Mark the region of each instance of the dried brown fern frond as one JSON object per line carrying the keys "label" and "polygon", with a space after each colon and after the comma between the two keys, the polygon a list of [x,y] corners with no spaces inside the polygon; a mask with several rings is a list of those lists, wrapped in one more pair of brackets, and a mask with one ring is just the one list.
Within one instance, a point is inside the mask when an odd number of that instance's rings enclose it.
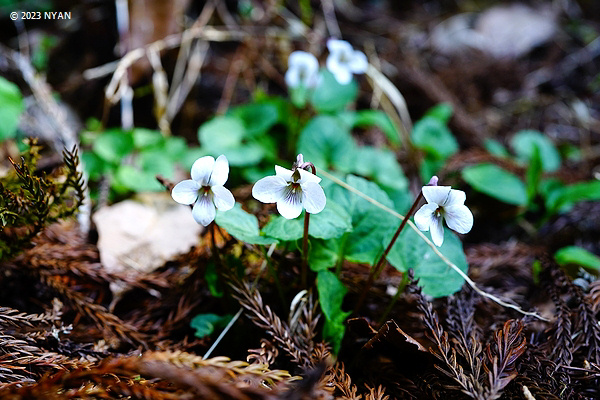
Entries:
{"label": "dried brown fern frond", "polygon": [[59,399],[61,395],[85,399],[134,397],[144,399],[188,399],[192,398],[229,399],[262,399],[267,400],[281,398],[286,391],[288,383],[295,379],[284,371],[272,371],[261,365],[251,365],[222,357],[204,360],[200,357],[181,352],[149,352],[138,356],[125,356],[107,359],[95,366],[89,366],[45,376],[36,383],[22,387],[9,386],[0,391],[0,397],[19,399],[32,398]]}
{"label": "dried brown fern frond", "polygon": [[247,357],[247,361],[251,363],[255,363],[269,365],[273,364],[279,353],[277,347],[271,342],[265,339],[261,339],[261,347],[258,349],[248,349],[249,354]]}
{"label": "dried brown fern frond", "polygon": [[41,275],[42,280],[46,285],[54,290],[66,299],[79,312],[83,315],[89,318],[102,330],[121,339],[134,346],[141,345],[147,348],[146,339],[144,335],[136,331],[136,329],[113,314],[109,312],[101,305],[95,303],[81,293],[74,290],[69,287],[60,276],[49,276]]}
{"label": "dried brown fern frond", "polygon": [[368,391],[370,392],[365,395],[365,400],[389,400],[389,396],[385,394],[385,389],[381,386],[376,387],[378,388],[371,388],[367,386]]}
{"label": "dried brown fern frond", "polygon": [[589,287],[589,292],[587,296],[591,305],[593,311],[597,314],[600,312],[600,279],[598,279],[591,283]]}
{"label": "dried brown fern frond", "polygon": [[[480,362],[476,360],[472,361],[472,357],[468,357],[469,361],[474,362],[466,371],[457,359],[457,351],[451,344],[447,334],[440,324],[438,315],[433,308],[432,304],[422,295],[422,290],[410,276],[411,282],[409,285],[410,292],[417,296],[417,307],[421,311],[423,320],[429,331],[430,337],[436,345],[437,350],[430,348],[429,351],[444,364],[434,366],[446,376],[452,379],[459,386],[446,384],[444,387],[449,390],[459,390],[474,399],[484,399],[485,388],[479,381],[479,376]],[[470,353],[474,355],[480,353],[480,350],[473,348]]]}
{"label": "dried brown fern frond", "polygon": [[[308,354],[312,354],[314,347],[314,339],[317,334],[317,325],[320,319],[321,315],[318,311],[318,303],[313,300],[312,292],[310,292],[299,301],[294,309],[290,311],[290,316],[288,320],[288,324],[290,330],[297,339],[298,343],[303,346]],[[322,360],[314,360],[313,364],[316,364]]]}
{"label": "dried brown fern frond", "polygon": [[234,296],[246,310],[249,317],[257,326],[263,329],[271,335],[276,343],[290,356],[292,360],[302,366],[307,367],[316,365],[311,355],[306,349],[305,344],[299,342],[299,338],[291,332],[289,326],[284,322],[272,311],[270,307],[264,304],[261,296],[258,290],[253,290],[249,284],[245,282],[241,282],[231,279],[230,284],[235,292]]}
{"label": "dried brown fern frond", "polygon": [[331,369],[330,378],[330,382],[341,394],[341,396],[336,396],[336,399],[343,400],[359,400],[363,397],[357,393],[359,389],[352,382],[352,378],[345,372],[345,368],[343,363],[338,363]]}
{"label": "dried brown fern frond", "polygon": [[7,329],[30,330],[36,328],[36,326],[42,325],[46,329],[59,319],[56,314],[52,313],[46,314],[29,314],[21,312],[18,310],[7,307],[0,307],[0,327],[5,333]]}
{"label": "dried brown fern frond", "polygon": [[573,334],[571,317],[572,313],[565,301],[562,297],[558,287],[551,280],[545,285],[556,308],[556,320],[554,324],[552,337],[545,344],[551,360],[558,365],[556,366],[557,370],[561,365],[570,366],[573,360],[573,354],[575,350],[575,345],[573,341]]}
{"label": "dried brown fern frond", "polygon": [[9,335],[0,335],[0,350],[3,354],[0,358],[0,383],[19,382],[27,382],[35,380],[45,373],[51,370],[58,370],[74,368],[84,365],[89,365],[88,362],[76,360],[60,354],[43,349],[36,344],[34,340],[28,338],[18,339]]}
{"label": "dried brown fern frond", "polygon": [[515,365],[516,360],[526,351],[526,340],[522,333],[524,325],[522,321],[518,320],[510,320],[505,322],[502,329],[497,330],[494,336],[494,341],[487,346],[486,350],[487,362],[484,366],[489,378],[489,385],[485,399],[496,399],[500,397],[504,388],[509,383],[518,375]]}

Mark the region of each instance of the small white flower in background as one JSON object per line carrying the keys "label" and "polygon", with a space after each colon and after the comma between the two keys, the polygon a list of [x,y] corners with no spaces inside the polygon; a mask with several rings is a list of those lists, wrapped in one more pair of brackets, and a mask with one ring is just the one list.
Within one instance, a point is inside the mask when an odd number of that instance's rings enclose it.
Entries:
{"label": "small white flower in background", "polygon": [[285,219],[293,219],[297,217],[301,214],[303,207],[309,213],[315,214],[320,212],[324,209],[326,202],[326,198],[323,190],[319,184],[322,179],[298,166],[305,165],[301,155],[299,155],[293,171],[279,166],[275,166],[276,175],[263,178],[256,182],[252,190],[253,197],[264,203],[277,203],[277,210]]}
{"label": "small white flower in background", "polygon": [[173,199],[178,203],[188,205],[194,204],[192,214],[196,222],[204,226],[208,226],[214,219],[216,214],[216,208],[222,211],[227,211],[234,207],[235,200],[231,192],[223,186],[228,179],[229,169],[228,159],[223,155],[220,155],[216,160],[211,156],[202,157],[195,161],[191,169],[191,180],[185,180],[177,184],[173,189],[171,194]]}
{"label": "small white flower in background", "polygon": [[338,83],[344,85],[350,83],[352,79],[352,74],[361,74],[367,71],[368,63],[367,58],[363,52],[354,50],[351,44],[342,40],[330,39],[326,42],[330,53],[326,61],[326,67],[334,76]]}
{"label": "small white flower in background", "polygon": [[473,216],[470,210],[464,204],[467,195],[462,191],[453,189],[449,186],[424,186],[422,189],[423,194],[428,203],[424,205],[415,213],[414,220],[418,228],[423,231],[431,231],[431,236],[434,243],[438,247],[442,245],[444,238],[444,230],[442,220],[445,219],[446,223],[450,229],[462,234],[468,233],[471,229],[473,225]]}
{"label": "small white flower in background", "polygon": [[306,88],[313,88],[317,83],[319,64],[317,58],[310,53],[302,51],[295,51],[290,54],[288,61],[288,69],[285,75],[285,81],[289,88],[296,88],[303,85]]}

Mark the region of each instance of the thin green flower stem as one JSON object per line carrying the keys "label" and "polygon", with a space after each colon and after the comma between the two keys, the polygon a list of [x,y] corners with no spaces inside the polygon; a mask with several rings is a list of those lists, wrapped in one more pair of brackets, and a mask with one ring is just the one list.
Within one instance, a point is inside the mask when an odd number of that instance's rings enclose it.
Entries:
{"label": "thin green flower stem", "polygon": [[[241,315],[243,311],[243,308],[240,308],[234,316],[229,322],[211,346],[204,355],[202,358],[207,359],[211,354],[223,338],[228,332]],[[267,265],[268,260],[272,255],[276,247],[276,243],[272,243],[269,249],[266,253],[266,257],[261,266],[260,270],[252,284],[252,287],[255,287],[262,274],[262,273]]]}
{"label": "thin green flower stem", "polygon": [[[308,262],[308,246],[309,226],[310,214],[305,209],[304,228],[303,240],[302,255],[301,278],[301,284],[303,288],[307,288]],[[312,174],[316,176],[316,168],[313,164],[309,162],[306,168],[310,167]]]}
{"label": "thin green flower stem", "polygon": [[410,217],[413,214],[423,197],[422,191],[421,190],[410,209],[392,238],[390,242],[375,266],[376,267],[371,268],[367,281],[364,288],[354,309],[354,313],[358,312],[362,306],[367,294],[371,287],[374,281],[378,278],[384,267],[386,258],[389,252],[395,243],[398,237],[404,228]]}
{"label": "thin green flower stem", "polygon": [[[528,315],[544,321],[548,321],[548,319],[534,312],[528,312],[513,304],[507,303],[495,296],[480,289],[463,271],[440,252],[435,244],[420,231],[412,221],[408,221],[408,225],[412,229],[428,244],[435,254],[441,258],[443,262],[458,273],[467,283],[470,287],[480,295],[491,300],[496,303],[504,307],[512,309],[524,315]],[[388,207],[384,205],[334,176],[321,169],[320,174],[330,180],[360,197],[379,208],[384,210],[400,219],[404,219],[405,217]]]}
{"label": "thin green flower stem", "polygon": [[301,284],[303,288],[307,288],[307,273],[308,275],[307,267],[308,261],[307,263],[308,255],[308,239],[309,225],[310,213],[305,211],[304,226],[303,244],[302,251]]}
{"label": "thin green flower stem", "polygon": [[380,326],[387,318],[387,317],[395,305],[400,296],[404,291],[405,288],[409,282],[408,277],[408,273],[404,272],[402,278],[402,279],[392,300],[376,324]]}

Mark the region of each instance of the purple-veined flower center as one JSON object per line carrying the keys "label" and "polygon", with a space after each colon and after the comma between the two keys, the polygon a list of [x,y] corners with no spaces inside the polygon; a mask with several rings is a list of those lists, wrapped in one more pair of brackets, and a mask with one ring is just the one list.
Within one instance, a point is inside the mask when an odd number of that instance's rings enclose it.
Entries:
{"label": "purple-veined flower center", "polygon": [[442,206],[438,206],[438,208],[436,209],[434,213],[435,217],[439,218],[440,217],[443,215],[443,208]]}

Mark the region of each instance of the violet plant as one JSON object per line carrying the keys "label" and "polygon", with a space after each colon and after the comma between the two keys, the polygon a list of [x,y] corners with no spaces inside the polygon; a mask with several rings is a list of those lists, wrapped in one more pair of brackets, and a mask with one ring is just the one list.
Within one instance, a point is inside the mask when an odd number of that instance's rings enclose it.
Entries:
{"label": "violet plant", "polygon": [[[271,97],[258,93],[252,103],[233,108],[224,116],[217,117],[201,126],[199,132],[200,145],[195,154],[199,157],[223,154],[229,161],[236,180],[245,180],[253,185],[252,195],[259,202],[252,207],[261,207],[260,203],[276,203],[276,212],[261,228],[256,217],[237,204],[220,189],[225,182],[215,162],[216,179],[212,179],[207,167],[202,174],[197,172],[173,194],[174,200],[198,204],[197,221],[203,224],[214,218],[216,223],[240,241],[258,246],[276,244],[280,252],[301,250],[300,285],[305,289],[315,283],[325,321],[323,334],[337,352],[345,331],[344,321],[351,314],[342,307],[347,290],[341,279],[345,261],[373,265],[372,271],[382,268],[388,262],[403,273],[413,268],[426,294],[436,297],[449,295],[460,289],[465,279],[448,266],[448,262],[464,273],[467,269],[467,262],[458,236],[442,230],[441,217],[451,227],[462,233],[468,232],[464,200],[457,190],[446,187],[430,188],[424,192],[429,202],[417,213],[420,227],[430,229],[439,250],[432,249],[433,243],[417,235],[414,224],[408,230],[397,229],[402,216],[394,211],[406,212],[411,202],[408,183],[394,152],[401,144],[399,133],[387,114],[376,110],[352,110],[358,94],[358,85],[355,75],[365,72],[369,66],[365,55],[344,41],[331,40],[326,44],[330,52],[325,63],[327,68],[318,69],[318,59],[305,51],[290,54],[289,68],[285,76],[290,98]],[[380,128],[390,143],[385,147],[359,145],[354,139],[352,131],[373,126]],[[297,156],[291,169],[284,168],[285,161]],[[444,190],[448,198],[438,195],[440,190]],[[443,260],[437,257],[436,250],[445,256]],[[414,203],[412,212],[421,198],[420,194]],[[292,151],[282,154],[280,148]],[[198,193],[204,197],[193,197]]]}

